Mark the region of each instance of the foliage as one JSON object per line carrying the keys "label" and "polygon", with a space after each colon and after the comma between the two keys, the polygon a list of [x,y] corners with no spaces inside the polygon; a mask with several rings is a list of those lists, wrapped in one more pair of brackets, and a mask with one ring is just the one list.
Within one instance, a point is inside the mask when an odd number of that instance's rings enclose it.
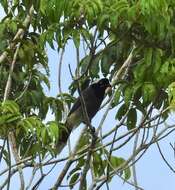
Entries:
{"label": "foliage", "polygon": [[[134,44],[135,47],[131,63],[121,74],[114,83],[115,90],[112,92],[115,93],[111,106],[111,109],[117,108],[115,119],[119,126],[126,126],[128,131],[132,130],[137,127],[139,129],[144,126],[149,127],[153,125],[152,120],[155,112],[161,113],[155,119],[159,125],[159,120],[165,122],[168,118],[168,112],[171,107],[174,111],[175,94],[174,90],[175,78],[175,50],[174,46],[175,42],[175,0],[169,0],[58,0],[36,0],[15,0],[13,1],[1,0],[0,3],[5,12],[5,16],[0,23],[0,54],[6,53],[7,57],[0,62],[0,139],[5,142],[10,132],[14,132],[17,146],[17,150],[21,159],[32,156],[32,163],[37,162],[37,158],[46,159],[48,154],[55,157],[57,153],[55,147],[61,134],[60,132],[64,127],[65,106],[69,108],[74,101],[73,95],[77,88],[75,80],[69,87],[70,93],[59,93],[57,97],[50,97],[46,96],[45,89],[50,88],[48,58],[46,48],[49,46],[55,50],[67,49],[69,42],[73,42],[76,50],[82,49],[83,45],[86,52],[79,61],[78,68],[80,72],[80,83],[85,86],[89,85],[89,80],[93,81],[101,77],[107,77],[111,80],[114,79],[116,72],[120,70],[132,49]],[[103,147],[103,144],[98,142],[95,148],[101,150],[92,152],[92,171],[95,177],[100,179],[102,176],[109,172],[108,181],[112,180],[113,175],[112,172],[127,162],[127,159],[111,154],[109,149]],[[84,147],[90,144],[91,137],[87,131],[80,140],[78,148],[80,158],[69,172],[67,179],[71,189],[77,184],[81,178],[81,174],[85,165],[87,155]],[[120,170],[120,174],[127,182],[131,177],[130,167],[126,164],[123,170]],[[9,156],[7,152],[6,148],[1,148],[0,161],[2,156],[6,161],[7,165],[10,166]],[[4,101],[4,95],[10,75],[11,79],[11,85],[9,89],[8,99]],[[28,26],[25,26],[24,21],[31,9],[32,6],[35,9],[30,17]],[[56,120],[45,123],[50,110],[54,116]],[[15,38],[14,36],[22,29],[24,34]],[[11,70],[13,61],[16,61],[12,73]],[[17,57],[14,56],[17,50]],[[141,117],[143,120],[139,123]]]}

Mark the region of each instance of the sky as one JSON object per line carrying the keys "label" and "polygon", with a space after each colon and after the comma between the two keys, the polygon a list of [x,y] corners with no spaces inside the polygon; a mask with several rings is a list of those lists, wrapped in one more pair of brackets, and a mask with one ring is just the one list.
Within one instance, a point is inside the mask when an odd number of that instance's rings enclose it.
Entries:
{"label": "sky", "polygon": [[[163,190],[174,190],[175,184],[174,175],[170,169],[166,166],[159,153],[156,146],[152,145],[140,160],[136,164],[138,183],[144,190],[152,190],[156,189]],[[73,46],[70,42],[68,49],[65,53],[64,58],[64,64],[63,71],[64,75],[62,78],[62,82],[63,88],[66,92],[68,86],[71,79],[68,68],[68,64],[72,65],[74,60],[74,55]],[[53,95],[57,93],[57,78],[58,74],[55,68],[57,68],[58,62],[55,58],[56,56],[55,51],[49,48],[48,50],[50,69],[51,67],[51,78],[52,84],[51,95],[53,92]],[[166,157],[171,163],[171,164],[175,163],[175,160],[172,149],[169,144],[170,142],[174,145],[174,133],[167,138],[160,142],[161,147]],[[115,177],[110,184],[111,189],[130,190],[134,189],[133,187],[125,183],[117,177]],[[115,109],[109,112],[107,119],[104,124],[104,128],[107,129],[116,124],[115,117],[116,110]],[[124,149],[115,152],[115,155],[124,158],[129,155],[132,151],[133,146],[133,142],[127,145]],[[97,114],[91,123],[95,126],[98,126],[104,110],[103,110]],[[102,189],[106,189],[105,185]],[[65,79],[66,76],[66,81]]]}
{"label": "sky", "polygon": [[[153,190],[157,189],[162,190],[174,190],[175,185],[175,181],[174,174],[166,165],[162,159],[155,145],[152,145],[140,160],[136,164],[136,168],[138,181],[138,185],[145,190]],[[47,46],[47,51],[49,60],[50,74],[51,87],[50,92],[45,88],[47,94],[55,97],[58,93],[58,66],[59,58],[57,52],[53,50]],[[66,51],[64,55],[63,67],[62,76],[62,88],[63,92],[68,92],[68,87],[71,82],[71,78],[68,67],[69,63],[74,70],[76,64],[75,61],[75,54],[73,44],[69,43]],[[169,144],[170,142],[174,145],[174,134],[171,134],[169,137],[161,141],[160,144],[165,156],[171,164],[175,166],[175,160],[172,149]],[[125,183],[120,179],[115,176],[110,184],[110,189],[129,190],[134,190],[133,187]],[[116,124],[115,117],[116,110],[115,109],[109,112],[107,119],[104,124],[104,130],[110,130],[110,128]],[[62,170],[59,165],[50,176],[49,180],[45,180],[43,184],[39,189],[42,190],[49,186],[53,184],[53,180],[56,178],[58,171]],[[133,147],[133,140],[123,149],[115,152],[115,155],[121,157],[125,157],[129,155],[132,151]],[[101,110],[95,117],[92,124],[97,127],[103,114],[104,110]],[[15,177],[12,181],[11,188],[12,190],[17,186],[17,182]],[[79,126],[79,128],[74,131],[72,137],[73,139],[77,139],[77,131],[83,126]],[[3,16],[3,11],[0,6],[0,20]],[[48,120],[52,120],[53,116],[49,113]],[[27,170],[25,174],[28,175],[30,170]],[[102,190],[106,190],[106,186],[103,186]],[[172,121],[174,117],[172,113]],[[121,129],[120,133],[124,132]],[[66,189],[65,187],[61,189]]]}

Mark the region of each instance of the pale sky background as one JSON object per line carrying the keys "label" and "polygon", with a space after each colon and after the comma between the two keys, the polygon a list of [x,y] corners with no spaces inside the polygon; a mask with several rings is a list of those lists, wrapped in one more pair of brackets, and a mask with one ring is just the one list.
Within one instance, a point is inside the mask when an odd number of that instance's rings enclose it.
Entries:
{"label": "pale sky background", "polygon": [[[138,181],[139,186],[146,190],[175,190],[175,176],[166,165],[163,161],[155,145],[152,145],[140,160],[136,164],[137,175]],[[49,60],[50,71],[51,77],[50,76],[51,85],[51,89],[49,92],[46,90],[47,94],[51,96],[56,96],[58,92],[57,78],[58,74],[58,63],[59,59],[56,51],[54,51],[48,47],[47,49]],[[67,88],[71,82],[71,77],[69,73],[68,66],[66,65],[70,64],[73,69],[76,65],[74,57],[75,54],[72,43],[69,43],[69,46],[64,56],[63,72],[62,77],[62,84],[63,92],[68,92]],[[175,160],[173,151],[169,144],[171,142],[173,145],[175,140],[173,132],[167,139],[161,141],[160,144],[164,153],[164,154],[172,166],[175,166]],[[58,165],[55,169],[51,174],[49,178],[47,177],[43,184],[37,189],[42,190],[46,190],[53,185],[58,174],[57,171],[61,171],[61,167],[58,163]],[[125,183],[123,185],[123,181],[117,177],[114,177],[112,181],[109,185],[110,189],[125,190],[134,190],[133,187]],[[116,124],[115,117],[115,113],[116,113],[115,109],[109,112],[107,119],[104,124],[104,130],[108,130]],[[121,150],[115,152],[115,155],[121,157],[126,158],[132,152],[133,146],[133,140],[128,145]],[[102,109],[95,117],[92,124],[97,127],[99,123],[102,116],[103,111]],[[11,190],[17,189],[18,184],[16,176],[11,182]],[[3,17],[3,11],[0,6],[0,21]],[[25,175],[29,177],[29,172],[30,174],[31,169],[25,170]],[[75,130],[72,137],[75,139],[77,138],[77,133]],[[47,120],[52,120],[53,116],[49,115]],[[107,189],[105,185],[100,189],[104,190]],[[174,120],[174,115],[172,115],[172,120]],[[0,171],[3,166],[2,164],[0,167]],[[76,130],[80,130],[81,126],[80,127]],[[65,188],[59,188],[64,190]],[[122,130],[119,131],[122,133]],[[66,154],[65,152],[62,154]]]}

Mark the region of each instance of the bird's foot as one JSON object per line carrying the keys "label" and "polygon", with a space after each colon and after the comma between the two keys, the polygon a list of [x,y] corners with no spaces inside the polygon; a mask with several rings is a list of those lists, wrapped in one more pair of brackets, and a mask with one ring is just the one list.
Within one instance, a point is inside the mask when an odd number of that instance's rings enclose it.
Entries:
{"label": "bird's foot", "polygon": [[91,132],[93,133],[97,132],[96,131],[95,127],[92,126],[91,128]]}

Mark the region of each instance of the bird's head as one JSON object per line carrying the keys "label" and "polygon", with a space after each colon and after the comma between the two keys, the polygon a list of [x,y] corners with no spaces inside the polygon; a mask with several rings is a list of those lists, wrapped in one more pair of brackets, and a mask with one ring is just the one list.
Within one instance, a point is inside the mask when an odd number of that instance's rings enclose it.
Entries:
{"label": "bird's head", "polygon": [[98,87],[106,92],[104,93],[109,93],[107,92],[111,91],[112,86],[111,85],[109,82],[110,81],[106,78],[104,78],[100,80],[96,83],[100,86]]}

